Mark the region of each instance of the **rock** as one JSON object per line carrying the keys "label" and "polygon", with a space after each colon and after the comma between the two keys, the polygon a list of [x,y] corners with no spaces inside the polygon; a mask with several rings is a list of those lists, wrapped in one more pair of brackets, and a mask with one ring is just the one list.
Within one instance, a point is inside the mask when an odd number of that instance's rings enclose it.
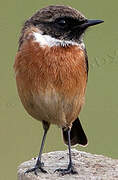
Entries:
{"label": "rock", "polygon": [[29,161],[22,163],[18,168],[18,180],[118,180],[118,160],[116,160],[100,155],[94,155],[89,153],[77,151],[76,149],[72,149],[72,158],[74,166],[78,173],[79,174],[69,175],[65,175],[63,176],[57,172],[54,173],[55,169],[60,168],[67,168],[68,162],[68,151],[58,151],[46,153],[42,155],[42,159],[44,163],[44,168],[49,172],[46,174],[39,172],[37,177],[33,172],[31,173],[25,174],[25,172],[26,170],[31,168],[34,167],[35,163],[36,163],[36,159],[33,159]]}

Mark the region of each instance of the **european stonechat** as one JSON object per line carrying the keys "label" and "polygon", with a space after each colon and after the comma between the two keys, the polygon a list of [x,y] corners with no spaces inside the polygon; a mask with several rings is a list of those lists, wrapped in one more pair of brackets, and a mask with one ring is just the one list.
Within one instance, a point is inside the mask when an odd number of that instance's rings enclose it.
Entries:
{"label": "european stonechat", "polygon": [[46,173],[46,171],[43,167],[43,164],[41,160],[41,156],[47,132],[51,124],[55,124],[62,128],[63,137],[64,141],[68,146],[69,152],[69,163],[67,169],[57,169],[62,175],[67,174],[72,174],[76,173],[72,162],[71,153],[71,146],[74,145],[79,144],[84,146],[87,145],[87,138],[82,127],[78,116],[84,103],[86,86],[88,77],[88,61],[86,49],[83,40],[83,36],[87,28],[94,25],[99,24],[103,22],[102,20],[89,20],[82,14],[77,10],[67,6],[58,5],[56,6],[49,6],[38,11],[30,18],[24,23],[19,41],[19,46],[18,51],[16,55],[14,67],[16,76],[16,81],[19,95],[22,103],[27,112],[34,118],[41,121],[44,129],[44,133],[38,158],[35,167],[26,171],[27,173],[33,171],[36,175],[39,169],[41,172]]}

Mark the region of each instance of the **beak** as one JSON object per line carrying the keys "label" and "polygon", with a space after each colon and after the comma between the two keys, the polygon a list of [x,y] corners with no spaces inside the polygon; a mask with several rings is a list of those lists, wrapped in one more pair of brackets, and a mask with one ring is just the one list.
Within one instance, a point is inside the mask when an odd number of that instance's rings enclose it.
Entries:
{"label": "beak", "polygon": [[82,24],[79,26],[82,28],[89,28],[87,27],[92,26],[105,22],[103,20],[87,20]]}

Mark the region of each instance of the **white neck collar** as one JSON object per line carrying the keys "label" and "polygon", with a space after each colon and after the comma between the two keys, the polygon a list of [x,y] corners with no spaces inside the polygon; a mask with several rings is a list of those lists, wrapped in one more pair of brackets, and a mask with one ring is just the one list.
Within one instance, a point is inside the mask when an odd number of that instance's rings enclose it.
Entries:
{"label": "white neck collar", "polygon": [[57,39],[52,37],[48,35],[44,35],[41,33],[37,32],[33,32],[34,38],[35,36],[35,41],[40,43],[40,46],[45,47],[46,46],[50,47],[57,46],[67,47],[68,46],[78,46],[82,48],[83,49],[85,49],[85,44],[84,46],[83,40],[79,43],[71,41],[70,39],[70,41],[62,40]]}

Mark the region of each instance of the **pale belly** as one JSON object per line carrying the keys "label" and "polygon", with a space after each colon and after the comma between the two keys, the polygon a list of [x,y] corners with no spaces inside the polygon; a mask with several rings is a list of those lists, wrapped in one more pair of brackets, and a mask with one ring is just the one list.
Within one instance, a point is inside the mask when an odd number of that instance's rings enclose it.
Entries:
{"label": "pale belly", "polygon": [[26,94],[22,92],[19,89],[19,94],[22,102],[25,108],[30,115],[36,119],[42,121],[44,120],[50,123],[55,124],[61,127],[67,127],[71,126],[72,122],[76,119],[80,111],[84,101],[84,96],[79,96],[79,94],[75,95],[76,96],[67,97],[62,94],[58,94],[55,90],[56,89],[50,89],[50,90],[43,92],[40,91],[40,93],[36,95],[37,94],[31,93],[32,92]]}

